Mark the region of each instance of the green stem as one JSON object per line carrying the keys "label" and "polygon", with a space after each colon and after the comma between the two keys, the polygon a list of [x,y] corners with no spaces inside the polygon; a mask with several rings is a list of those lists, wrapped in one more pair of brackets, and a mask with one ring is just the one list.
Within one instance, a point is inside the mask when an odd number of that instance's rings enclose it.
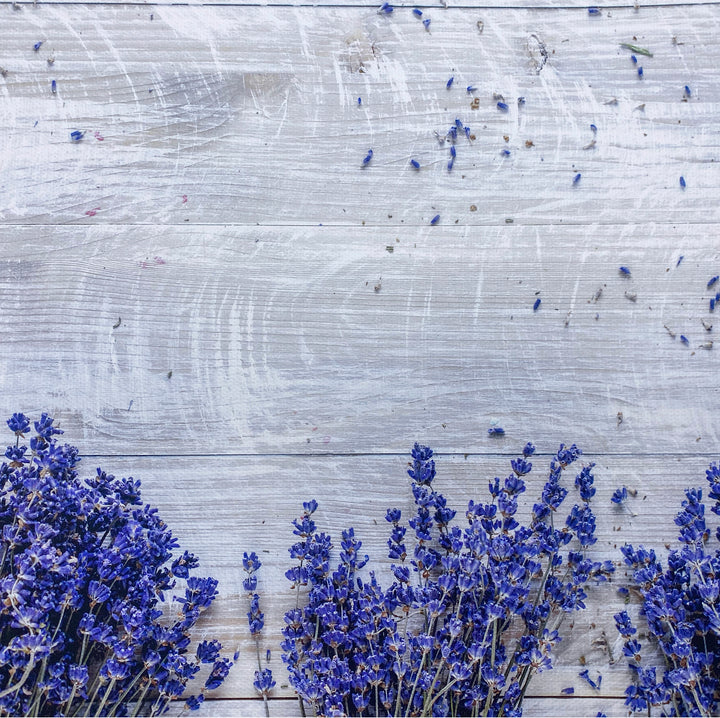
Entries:
{"label": "green stem", "polygon": [[[256,651],[258,667],[259,671],[262,671],[262,664],[260,652],[259,636],[256,633],[255,637]],[[268,699],[266,690],[262,694],[263,699],[266,718],[270,718]]]}
{"label": "green stem", "polygon": [[[446,691],[447,687],[443,690],[433,699],[433,691],[443,668],[445,664],[445,659],[441,656],[437,670],[426,696],[422,711],[422,715],[428,715],[427,711],[431,708],[439,696],[443,695]],[[463,594],[461,593],[455,613],[455,619],[459,618]],[[450,685],[452,685],[457,681],[453,681]]]}
{"label": "green stem", "polygon": [[[402,676],[398,675],[398,685],[396,701],[394,714],[395,718],[399,718],[400,714],[402,686],[403,686],[405,674],[403,672]],[[408,614],[406,614],[404,619],[403,640],[407,641],[408,623]],[[400,663],[400,657],[398,654],[398,663]]]}
{"label": "green stem", "polygon": [[0,699],[19,690],[26,682],[36,665],[32,660],[33,654],[28,661],[28,663],[18,683],[4,690],[0,691]]}
{"label": "green stem", "polygon": [[[493,635],[491,647],[491,667],[494,671],[495,661],[496,637],[497,637],[496,628],[498,619],[493,619],[492,625],[493,627]],[[494,693],[488,686],[488,693],[483,711],[483,716],[487,717]]]}
{"label": "green stem", "polygon": [[165,712],[165,709],[169,702],[168,698],[162,694],[159,694],[152,707],[150,711],[150,717],[161,715]]}
{"label": "green stem", "polygon": [[86,718],[89,716],[92,705],[96,698],[102,684],[103,683],[99,680],[99,676],[97,676],[93,686],[92,696],[88,702],[84,715],[84,718]]}
{"label": "green stem", "polygon": [[101,701],[96,713],[97,716],[102,716],[104,707],[116,682],[116,678],[110,679],[110,681]]}
{"label": "green stem", "polygon": [[423,669],[427,652],[423,652],[421,663],[416,674],[415,679],[407,707],[407,713],[409,714],[412,708],[413,701],[416,691],[420,676]]}
{"label": "green stem", "polygon": [[152,680],[149,679],[148,682],[138,700],[134,710],[132,714],[131,718],[137,718],[140,711],[144,702],[146,696],[152,684]]}
{"label": "green stem", "polygon": [[39,687],[43,680],[47,664],[47,657],[42,658],[41,666],[36,679],[34,682],[33,691],[35,694],[32,700],[29,708],[25,715],[30,716],[39,714],[35,707],[40,703],[42,696],[42,691]]}
{"label": "green stem", "polygon": [[145,671],[143,670],[138,672],[129,685],[121,692],[116,701],[109,710],[109,715],[114,715],[119,706],[125,701],[130,694],[131,691],[140,679],[145,675]]}
{"label": "green stem", "polygon": [[457,683],[458,683],[460,679],[454,678],[439,691],[436,696],[434,696],[427,708],[423,707],[423,711],[422,716],[428,716],[432,714],[424,711],[430,710],[437,700],[441,697]]}
{"label": "green stem", "polygon": [[441,657],[434,677],[430,687],[427,692],[424,703],[421,713],[422,716],[428,715],[426,712],[430,706],[434,703],[434,700],[431,701],[434,689],[445,663],[445,659]]}
{"label": "green stem", "polygon": [[73,682],[70,696],[64,704],[62,711],[62,715],[67,715],[69,711],[75,696],[76,692],[77,685]]}
{"label": "green stem", "polygon": [[[411,710],[414,697],[422,670],[424,665],[425,659],[432,649],[431,647],[428,651],[423,653],[422,659],[416,675],[408,705],[408,712]],[[425,613],[425,622],[426,632],[428,636],[432,636],[433,634],[435,623],[438,616],[431,616],[428,622],[427,613]],[[447,590],[444,590],[439,602],[441,607],[447,595]]]}
{"label": "green stem", "polygon": [[711,715],[705,710],[700,702],[700,700],[694,685],[691,689],[693,697],[695,701],[698,710],[701,716],[708,717]]}
{"label": "green stem", "polygon": [[[529,685],[532,674],[532,670],[528,670],[524,676],[524,682],[522,686],[521,691],[516,703],[517,706],[522,706],[522,702],[525,694]],[[502,716],[504,711],[504,706],[502,710],[499,715]]]}

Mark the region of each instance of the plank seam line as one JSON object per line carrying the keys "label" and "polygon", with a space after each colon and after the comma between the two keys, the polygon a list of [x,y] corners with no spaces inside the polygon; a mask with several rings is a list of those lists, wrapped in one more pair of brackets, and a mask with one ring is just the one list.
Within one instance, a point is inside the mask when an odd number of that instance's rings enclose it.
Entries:
{"label": "plank seam line", "polygon": [[[264,699],[261,697],[251,695],[244,697],[231,697],[227,696],[215,697],[206,697],[203,703],[214,703],[241,701],[250,701],[263,703]],[[283,701],[296,703],[298,699],[297,696],[271,696],[267,698],[269,702],[278,702]],[[185,702],[181,700],[172,701],[180,705]]]}
{"label": "plank seam line", "polygon": [[[595,696],[585,695],[547,695],[529,694],[525,697],[535,700],[561,700],[565,701],[580,700],[605,700],[620,701],[625,699],[625,695],[602,695]],[[263,698],[250,695],[245,697],[234,697],[224,696],[205,699],[204,703],[215,703],[244,701],[263,702]],[[268,698],[268,702],[297,702],[297,696],[272,696]],[[178,705],[184,701],[177,701]]]}
{"label": "plank seam line", "polygon": [[[344,453],[300,453],[278,452],[271,453],[179,454],[95,454],[83,453],[79,456],[83,459],[137,459],[146,458],[157,459],[174,458],[178,459],[189,458],[205,459],[210,458],[222,459],[245,458],[255,459],[270,458],[290,458],[294,459],[313,458],[331,459],[336,458],[356,458],[393,457],[404,458],[409,457],[409,453],[392,452]],[[583,450],[582,456],[597,458],[630,458],[645,459],[649,458],[706,459],[716,455],[716,452],[710,451],[695,453],[637,453],[633,452],[605,453]],[[516,457],[519,452],[440,452],[434,451],[434,457],[449,457],[512,458]],[[556,453],[542,452],[536,452],[532,456],[546,458],[554,457]]]}

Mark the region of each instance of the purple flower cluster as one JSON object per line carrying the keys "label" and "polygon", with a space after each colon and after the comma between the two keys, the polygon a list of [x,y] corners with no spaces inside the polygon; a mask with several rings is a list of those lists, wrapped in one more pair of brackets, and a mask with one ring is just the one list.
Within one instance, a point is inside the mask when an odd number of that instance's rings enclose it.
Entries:
{"label": "purple flower cluster", "polygon": [[[221,645],[216,641],[202,641],[194,655],[189,650],[191,628],[217,595],[215,579],[189,576],[199,561],[188,551],[173,559],[178,543],[155,509],[141,503],[140,482],[131,478],[117,479],[99,469],[94,477],[81,481],[75,468],[80,459],[76,447],[57,444],[56,435],[63,433],[45,413],[34,424],[34,434],[27,416],[15,413],[7,423],[16,438],[14,445],[8,446],[0,474],[0,715],[160,715],[172,700],[179,698],[205,662],[213,665],[201,694],[188,700],[191,707],[198,707],[205,692],[221,684],[231,664],[219,656]],[[183,579],[184,589],[175,599],[179,611],[172,619],[159,608],[166,593],[176,589],[177,579]],[[19,443],[30,432],[29,447]]]}
{"label": "purple flower cluster", "polygon": [[[637,637],[637,630],[627,612],[623,611],[614,616],[617,628],[624,640],[623,654],[628,658],[634,681],[626,690],[626,705],[634,711],[650,711],[652,706],[666,706],[672,715],[707,716],[720,714],[720,546],[709,547],[711,532],[706,523],[702,489],[688,489],[674,523],[679,527],[678,546],[670,552],[665,569],[653,550],[627,545],[622,548],[626,564],[633,569],[633,580],[642,598],[642,612],[646,619],[651,641],[658,646],[665,660],[665,669],[660,676],[656,668],[642,661],[642,646]],[[712,463],[706,473],[710,487],[709,498],[714,501],[710,511],[720,515],[720,467]],[[720,542],[720,527],[714,533],[715,542]]]}
{"label": "purple flower cluster", "polygon": [[613,569],[609,562],[596,563],[585,556],[585,549],[594,542],[595,519],[588,502],[594,493],[591,464],[575,478],[580,500],[564,517],[560,510],[569,490],[562,483],[563,470],[582,454],[577,446],[561,447],[550,463],[550,474],[527,527],[515,518],[535,447],[528,444],[503,482],[497,477],[489,485],[489,501],[470,501],[462,525],[454,524],[455,512],[433,486],[436,471],[432,449],[415,444],[409,471],[415,511],[405,523],[398,508],[387,510],[392,582],[384,589],[375,573],[359,575],[369,560],[352,528],[343,531],[338,560],[333,561],[331,536],[318,531],[313,517],[318,502],[305,502],[303,514],[293,522],[296,540],[289,552],[297,564],[285,574],[295,587],[308,586],[307,603],[286,612],[282,648],[289,677],[301,700],[320,715],[502,715],[521,716],[523,698],[532,675],[552,668],[553,648],[561,639],[558,631],[564,613],[583,609],[589,580],[606,580]]}

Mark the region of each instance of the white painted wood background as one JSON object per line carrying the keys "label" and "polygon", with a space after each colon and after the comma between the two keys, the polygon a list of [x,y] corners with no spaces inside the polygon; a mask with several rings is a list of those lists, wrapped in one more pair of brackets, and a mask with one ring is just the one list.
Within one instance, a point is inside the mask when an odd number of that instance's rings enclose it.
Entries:
{"label": "white painted wood background", "polygon": [[[595,18],[581,1],[421,4],[431,32],[405,6],[386,17],[371,3],[236,2],[192,3],[0,3],[0,394],[5,413],[51,411],[87,464],[139,479],[186,547],[201,555],[204,570],[220,578],[221,594],[203,628],[243,656],[205,715],[260,714],[252,686],[254,649],[247,636],[239,565],[243,550],[257,550],[266,563],[261,581],[274,673],[286,685],[278,647],[281,617],[291,597],[284,579],[291,520],[309,497],[321,499],[319,522],[335,533],[353,522],[375,560],[383,561],[387,506],[411,506],[405,455],[417,439],[438,451],[438,487],[458,506],[478,496],[530,439],[539,447],[529,494],[540,492],[547,460],[561,442],[576,442],[596,465],[598,535],[592,555],[619,561],[623,541],[664,544],[675,539],[673,517],[685,487],[702,485],[706,465],[718,456],[718,356],[706,283],[720,271],[718,2],[662,2],[605,6]],[[625,715],[622,693],[628,680],[611,618],[621,605],[613,585],[593,592],[587,611],[568,623],[555,670],[532,682],[526,715]],[[454,171],[447,173],[448,149],[437,142],[457,117],[470,126],[476,139],[459,141]],[[611,492],[622,484],[637,490],[632,517],[610,505]],[[298,713],[290,688],[277,686],[272,715]],[[650,48],[641,80],[620,42]],[[581,659],[605,677],[599,693],[577,678]],[[493,420],[507,429],[506,437],[487,437]],[[495,93],[507,99],[509,113],[497,111]],[[375,154],[367,168],[359,168],[369,147]],[[72,130],[86,132],[81,143],[70,142]],[[575,698],[559,696],[565,686],[575,686]],[[539,73],[542,45],[549,57]]]}

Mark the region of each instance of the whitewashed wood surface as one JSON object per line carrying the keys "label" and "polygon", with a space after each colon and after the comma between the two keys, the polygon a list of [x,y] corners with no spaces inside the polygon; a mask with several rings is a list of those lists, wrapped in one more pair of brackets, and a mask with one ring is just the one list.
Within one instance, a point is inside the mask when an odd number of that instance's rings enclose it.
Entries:
{"label": "whitewashed wood surface", "polygon": [[[719,455],[718,350],[706,282],[720,271],[718,28],[718,3],[624,3],[589,16],[585,2],[504,2],[421,4],[429,33],[406,5],[385,16],[372,3],[5,3],[0,9],[0,390],[4,412],[52,413],[84,455],[88,473],[98,464],[117,475],[133,475],[206,570],[220,579],[221,595],[202,629],[241,651],[241,659],[206,715],[257,715],[263,710],[252,689],[254,649],[247,636],[239,565],[243,550],[257,550],[266,563],[261,584],[277,684],[286,684],[276,644],[289,597],[285,579],[290,520],[309,497],[321,499],[319,519],[334,534],[353,522],[375,560],[383,563],[386,507],[411,505],[405,456],[416,439],[438,450],[438,487],[459,507],[482,491],[529,439],[539,446],[530,494],[539,492],[549,456],[561,442],[579,444],[596,467],[598,535],[592,555],[619,561],[622,542],[652,542],[662,553],[675,536],[672,520],[686,486],[702,486],[705,467]],[[628,680],[612,627],[622,569],[611,586],[598,588],[558,649],[557,668],[531,684],[526,715],[625,715],[622,693]],[[459,118],[476,139],[460,138],[454,170],[448,173],[449,146],[436,141]],[[278,686],[271,715],[298,714],[290,688]],[[613,507],[608,497],[621,485],[638,490],[629,514]],[[650,49],[641,80],[622,41]],[[581,659],[604,677],[600,693],[578,679]],[[487,436],[493,421],[507,429],[504,438]]]}
{"label": "whitewashed wood surface", "polygon": [[[7,147],[0,184],[3,201],[2,222],[39,224],[56,223],[315,225],[425,226],[438,213],[441,225],[567,224],[584,225],[668,221],[703,223],[720,221],[720,207],[706,198],[717,193],[717,107],[720,100],[714,65],[720,12],[715,4],[694,7],[618,8],[610,16],[592,17],[580,10],[487,9],[480,34],[475,11],[450,8],[430,34],[410,10],[388,18],[366,8],[211,7],[108,5],[37,6],[5,14],[0,64],[5,71],[0,131]],[[454,171],[447,172],[448,146],[440,147],[433,132],[444,134],[456,118],[469,125],[476,139],[459,141]],[[644,79],[639,78],[622,43],[634,40],[655,54],[643,59]],[[478,110],[471,109],[470,84],[477,86]],[[81,143],[68,140],[74,129],[87,132]],[[495,93],[505,98],[509,112],[498,111]],[[372,147],[374,160],[361,172],[361,161]],[[408,163],[413,156],[424,166],[416,173]],[[688,102],[682,102],[686,84],[693,94]],[[679,186],[680,175],[688,182],[684,193]]]}

